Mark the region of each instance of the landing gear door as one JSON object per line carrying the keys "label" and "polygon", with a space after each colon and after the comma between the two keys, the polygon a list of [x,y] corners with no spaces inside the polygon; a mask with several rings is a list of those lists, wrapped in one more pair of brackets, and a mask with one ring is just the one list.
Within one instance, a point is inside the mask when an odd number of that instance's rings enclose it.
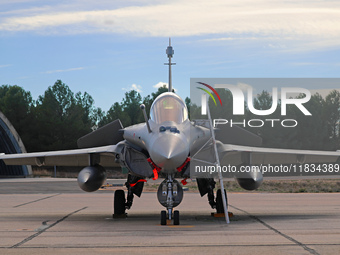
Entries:
{"label": "landing gear door", "polygon": [[124,152],[125,163],[127,167],[133,174],[143,178],[149,178],[153,176],[153,169],[147,160],[147,156],[143,153],[137,150],[130,147],[126,146]]}

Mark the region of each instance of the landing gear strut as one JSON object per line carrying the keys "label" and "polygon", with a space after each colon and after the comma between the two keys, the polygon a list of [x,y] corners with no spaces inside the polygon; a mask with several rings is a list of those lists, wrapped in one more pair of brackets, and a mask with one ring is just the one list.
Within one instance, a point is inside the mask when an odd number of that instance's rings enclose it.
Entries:
{"label": "landing gear strut", "polygon": [[183,196],[183,190],[181,186],[177,180],[173,179],[173,176],[169,174],[165,180],[161,183],[158,189],[157,195],[160,203],[162,205],[168,210],[164,211],[166,210],[161,211],[161,225],[166,225],[167,221],[167,219],[170,220],[174,219],[174,225],[179,225],[179,211],[175,210],[173,212],[173,208],[177,206],[181,203]]}
{"label": "landing gear strut", "polygon": [[[199,191],[201,196],[207,195],[209,203],[212,209],[216,209],[216,213],[224,213],[223,198],[222,194],[221,189],[218,189],[216,193],[216,201],[215,198],[214,191],[216,183],[213,178],[196,178],[197,182]],[[227,196],[226,191],[224,189],[227,205],[228,207]]]}

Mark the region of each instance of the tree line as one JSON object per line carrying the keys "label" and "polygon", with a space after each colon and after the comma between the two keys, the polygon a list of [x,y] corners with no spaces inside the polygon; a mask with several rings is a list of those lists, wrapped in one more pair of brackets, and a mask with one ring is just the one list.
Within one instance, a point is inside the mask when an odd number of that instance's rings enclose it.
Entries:
{"label": "tree line", "polygon": [[[167,90],[166,86],[161,87],[155,92],[143,98],[136,90],[127,91],[121,102],[114,103],[107,112],[95,106],[93,98],[86,92],[72,92],[68,85],[57,79],[53,86],[48,87],[44,94],[33,100],[31,93],[16,85],[0,85],[0,109],[11,122],[21,137],[28,152],[51,150],[75,149],[77,139],[94,130],[119,118],[124,127],[139,123],[144,121],[143,115],[139,105],[144,103],[148,114],[152,103],[156,97]],[[233,116],[232,111],[233,98],[229,90],[217,90],[223,102],[223,107],[215,106],[213,101],[209,99],[209,107],[213,118],[222,118],[241,123],[252,119],[261,120],[266,124],[261,127],[251,127],[247,124],[244,128],[262,137],[264,146],[271,147],[301,149],[336,150],[340,148],[339,124],[340,120],[340,92],[335,90],[331,92],[324,98],[318,94],[314,94],[304,106],[311,112],[313,116],[305,116],[295,105],[287,105],[287,116],[281,116],[281,104],[279,100],[277,110],[269,116],[256,116],[250,112],[245,103],[245,116]],[[253,102],[255,109],[261,110],[270,109],[272,104],[271,94],[266,91],[263,91],[255,97]],[[201,108],[191,103],[188,97],[185,101],[192,119],[207,118],[200,115]],[[283,119],[296,119],[299,124],[293,128],[284,127],[279,123]],[[274,128],[268,119],[276,119]],[[259,125],[259,121],[253,123]]]}
{"label": "tree line", "polygon": [[39,96],[37,100],[33,100],[31,93],[16,85],[4,85],[0,86],[0,110],[10,121],[20,136],[28,152],[74,149],[77,148],[77,139],[98,128],[119,118],[124,127],[138,123],[143,122],[144,118],[140,109],[140,104],[144,103],[148,113],[154,99],[160,94],[168,90],[165,85],[152,94],[142,98],[140,94],[133,90],[126,92],[122,102],[113,104],[107,112],[103,111],[101,108],[95,107],[93,97],[86,92],[72,92],[68,85],[57,79],[54,85],[47,88],[43,95]]}
{"label": "tree line", "polygon": [[[324,98],[318,93],[312,95],[310,100],[302,105],[313,115],[309,116],[304,115],[295,105],[287,105],[286,115],[282,117],[281,110],[281,100],[278,100],[278,104],[276,109],[271,115],[265,116],[253,115],[245,103],[245,114],[241,116],[237,115],[233,115],[233,96],[229,90],[217,89],[223,103],[223,107],[214,104],[213,99],[208,102],[211,113],[212,119],[224,119],[231,120],[239,126],[262,137],[264,147],[321,150],[330,150],[334,151],[340,149],[340,92],[336,90],[332,91]],[[271,108],[272,104],[272,96],[268,91],[263,91],[254,98],[253,103],[254,108],[258,110],[266,110]],[[205,117],[200,115],[201,108],[195,105],[191,105],[191,115],[192,119]],[[305,94],[300,94],[297,98],[304,98]],[[283,120],[287,120],[283,125],[281,124]],[[286,127],[293,126],[297,123],[296,127]],[[289,120],[297,120],[295,122]]]}

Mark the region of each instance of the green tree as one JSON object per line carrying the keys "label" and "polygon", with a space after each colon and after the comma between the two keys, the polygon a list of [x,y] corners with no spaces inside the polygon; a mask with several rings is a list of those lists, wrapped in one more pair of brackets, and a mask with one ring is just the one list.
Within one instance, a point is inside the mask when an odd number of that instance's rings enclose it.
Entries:
{"label": "green tree", "polygon": [[[237,115],[233,115],[233,98],[232,94],[229,90],[223,89],[216,89],[216,90],[220,97],[222,102],[222,106],[217,98],[215,98],[216,104],[215,106],[215,102],[212,99],[211,97],[207,96],[208,98],[208,102],[212,120],[213,119],[220,119],[218,118],[230,120],[232,119],[235,122],[239,122],[243,121],[244,117],[245,116]],[[246,110],[245,103],[244,105],[244,106]]]}
{"label": "green tree", "polygon": [[4,85],[0,87],[0,109],[3,113],[9,120],[12,124],[20,136],[25,146],[27,151],[30,151],[33,143],[32,140],[32,133],[35,129],[35,124],[33,111],[34,109],[34,101],[32,100],[31,93],[26,91],[21,87],[17,86]]}
{"label": "green tree", "polygon": [[34,138],[35,137],[37,146],[32,149],[35,150],[51,150],[70,149],[77,148],[76,142],[78,138],[90,132],[92,127],[94,124],[92,116],[93,110],[93,100],[91,96],[86,93],[82,94],[78,92],[75,97],[74,94],[67,85],[60,80],[57,80],[55,84],[47,89],[44,94],[38,98],[34,112],[37,124]]}
{"label": "green tree", "polygon": [[[165,92],[168,92],[168,87],[167,89],[166,84],[165,84],[161,87],[159,87],[157,91],[152,93],[151,94],[151,100],[153,101],[160,95]],[[173,92],[175,93],[174,89]]]}
{"label": "green tree", "polygon": [[106,124],[103,123],[106,121],[106,115],[105,111],[104,111],[99,107],[95,107],[93,110],[93,117],[92,117],[94,125],[93,125],[91,129],[93,130],[93,131],[102,126]]}
{"label": "green tree", "polygon": [[[254,132],[263,138],[263,146],[267,147],[301,149],[324,150],[333,150],[336,148],[330,144],[329,134],[327,134],[327,123],[333,122],[330,120],[326,120],[331,117],[332,120],[336,119],[337,108],[335,106],[333,110],[333,115],[325,112],[325,101],[319,94],[311,95],[311,99],[303,105],[311,112],[311,116],[303,114],[300,109],[293,105],[287,104],[287,112],[285,116],[281,116],[281,101],[278,102],[278,106],[275,112],[268,116],[258,116],[248,113],[247,119],[260,119],[264,121],[264,126],[259,128],[246,128],[250,131]],[[272,97],[268,92],[264,91],[254,99],[254,107],[259,110],[270,109],[272,102]],[[283,127],[280,122],[284,119],[293,119],[297,121],[297,127]],[[266,119],[276,119],[274,127],[271,127],[271,122],[266,122]],[[296,98],[304,98],[305,94],[301,94]]]}
{"label": "green tree", "polygon": [[21,87],[14,85],[15,86],[4,85],[0,87],[0,111],[2,111],[4,115],[8,118],[19,134],[23,134],[22,139],[27,135],[22,133],[24,133],[26,128],[30,121],[30,115],[33,104],[31,93],[26,91]]}
{"label": "green tree", "polygon": [[128,126],[129,124],[127,123],[131,123],[131,120],[129,116],[123,110],[122,104],[115,102],[110,108],[106,115],[105,115],[99,123],[99,127],[103,126],[117,119],[120,119],[121,122],[124,127]]}
{"label": "green tree", "polygon": [[94,101],[91,95],[90,95],[86,92],[85,91],[83,95],[81,92],[79,92],[75,94],[75,104],[81,109],[82,113],[82,121],[91,125],[92,123],[96,121],[96,118],[94,118],[95,107],[94,106]]}
{"label": "green tree", "polygon": [[[327,127],[326,116],[324,110],[325,101],[319,94],[311,95],[311,99],[306,103],[304,105],[312,115],[304,115],[296,106],[290,106],[294,108],[290,110],[295,112],[294,113],[295,118],[298,122],[297,128],[293,128],[296,130],[296,135],[295,140],[296,148],[301,149],[324,150],[330,149],[329,143],[329,139],[327,136]],[[300,95],[298,98],[304,97],[304,95]]]}
{"label": "green tree", "polygon": [[141,111],[140,106],[142,103],[142,98],[140,94],[136,91],[135,90],[131,90],[131,91],[125,93],[125,97],[123,100],[122,104],[124,111],[130,119],[130,122],[125,124],[127,125],[131,125],[143,122],[144,119]]}
{"label": "green tree", "polygon": [[[247,108],[245,114],[247,125],[246,129],[251,132],[261,137],[263,141],[263,146],[268,147],[274,147],[283,148],[285,147],[284,140],[289,139],[289,132],[285,133],[289,130],[283,130],[279,121],[276,121],[281,118],[280,111],[280,102],[279,100],[277,106],[275,110],[272,114],[263,116],[259,116],[254,114]],[[253,107],[257,110],[268,110],[272,108],[273,100],[271,94],[264,90],[253,99]],[[254,126],[259,126],[264,125],[261,127],[251,127],[248,125],[248,121],[253,119],[262,121],[262,123],[259,121],[249,122]],[[270,121],[266,121],[269,119]]]}
{"label": "green tree", "polygon": [[340,135],[339,136],[340,114],[340,92],[335,90],[333,90],[326,96],[324,110],[324,114],[327,118],[327,134],[330,140],[329,145],[332,150],[339,149]]}

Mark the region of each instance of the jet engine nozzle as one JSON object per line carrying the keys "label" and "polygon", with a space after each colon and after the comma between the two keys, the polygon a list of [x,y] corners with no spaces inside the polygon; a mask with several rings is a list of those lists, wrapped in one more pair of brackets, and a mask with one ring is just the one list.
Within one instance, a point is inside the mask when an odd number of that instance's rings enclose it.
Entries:
{"label": "jet engine nozzle", "polygon": [[87,192],[92,192],[98,190],[104,183],[106,179],[106,173],[105,169],[101,166],[99,165],[95,165],[97,166],[89,166],[82,169],[78,175],[78,184],[81,189]]}

